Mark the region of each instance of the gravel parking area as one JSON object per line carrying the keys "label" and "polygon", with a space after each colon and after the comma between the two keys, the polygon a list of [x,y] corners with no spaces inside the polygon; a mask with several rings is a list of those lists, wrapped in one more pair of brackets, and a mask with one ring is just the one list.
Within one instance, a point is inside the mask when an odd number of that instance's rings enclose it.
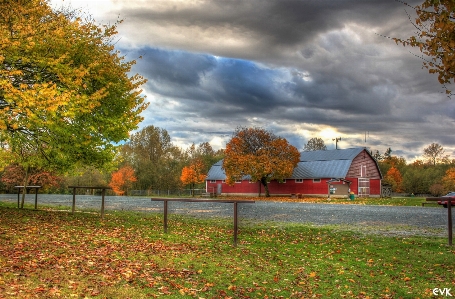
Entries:
{"label": "gravel parking area", "polygon": [[[253,204],[239,204],[239,224],[250,222],[260,223],[269,221],[276,225],[283,223],[302,223],[321,226],[328,225],[336,228],[391,235],[412,235],[447,236],[447,210],[439,207],[405,207],[385,206],[325,204],[258,201]],[[198,217],[232,217],[233,212],[232,204],[204,202],[198,203],[170,202],[168,208],[169,214],[183,214]],[[128,210],[159,213],[163,212],[163,202],[152,202],[150,198],[106,196],[105,205],[105,211],[114,210]],[[50,205],[71,208],[72,200],[72,195],[56,195],[38,194],[38,208],[42,205]],[[76,195],[76,210],[85,209],[92,209],[99,210],[101,205],[101,196]],[[11,202],[17,202],[17,193],[7,195],[0,195],[0,201]],[[34,205],[34,194],[28,194],[25,201]]]}

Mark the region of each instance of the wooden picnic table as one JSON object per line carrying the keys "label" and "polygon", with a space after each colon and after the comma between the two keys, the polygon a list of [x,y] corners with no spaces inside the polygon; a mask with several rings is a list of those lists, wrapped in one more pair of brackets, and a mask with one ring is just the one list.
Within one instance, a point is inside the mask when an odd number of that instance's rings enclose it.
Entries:
{"label": "wooden picnic table", "polygon": [[[35,190],[35,205],[34,209],[37,210],[37,199],[38,189],[39,189],[43,186],[26,186],[25,188],[26,190],[33,189]],[[13,188],[17,188],[18,190],[18,197],[17,201],[18,205],[18,208],[20,208],[20,199],[19,201],[21,190],[24,189],[24,186],[16,186]]]}
{"label": "wooden picnic table", "polygon": [[102,200],[101,205],[101,218],[105,217],[104,216],[105,198],[105,193],[107,189],[112,189],[111,187],[101,186],[69,186],[67,187],[73,189],[73,197],[72,208],[72,212],[74,215],[75,208],[76,194],[76,190],[79,189],[85,189],[96,190],[98,189],[102,190],[101,196]]}
{"label": "wooden picnic table", "polygon": [[452,229],[453,231],[452,222],[452,205],[455,205],[455,199],[453,199],[449,197],[430,197],[425,199],[427,200],[425,201],[432,201],[430,202],[439,201],[447,201],[448,224],[448,242],[449,246],[452,246]]}
{"label": "wooden picnic table", "polygon": [[163,220],[164,232],[167,233],[168,226],[167,222],[168,216],[167,218],[168,210],[168,202],[197,202],[218,203],[233,203],[234,229],[234,246],[237,246],[238,224],[238,204],[243,203],[255,203],[255,201],[247,200],[227,200],[207,199],[185,198],[151,198],[151,201],[163,201],[164,205],[164,218]]}

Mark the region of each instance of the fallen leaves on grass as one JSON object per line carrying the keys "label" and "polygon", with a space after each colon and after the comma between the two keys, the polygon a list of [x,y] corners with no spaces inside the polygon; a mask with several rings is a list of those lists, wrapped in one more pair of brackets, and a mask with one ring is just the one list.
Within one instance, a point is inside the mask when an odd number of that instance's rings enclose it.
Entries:
{"label": "fallen leaves on grass", "polygon": [[2,241],[0,245],[0,293],[8,294],[4,298],[33,298],[37,293],[41,297],[59,297],[63,292],[68,295],[73,294],[78,297],[83,295],[96,296],[100,293],[100,288],[130,283],[159,288],[164,292],[171,287],[168,282],[174,279],[183,280],[197,273],[191,270],[160,266],[156,261],[161,255],[164,259],[170,251],[175,254],[184,254],[193,250],[192,246],[185,244],[166,244],[159,240],[150,240],[140,232],[123,226],[115,227],[100,227],[96,225],[97,217],[85,217],[85,224],[65,213],[39,212],[32,216],[34,228],[27,225],[27,217],[17,218],[19,214],[15,212],[10,213],[3,211],[0,232]]}
{"label": "fallen leaves on grass", "polygon": [[248,227],[242,224],[241,238],[238,247],[232,248],[232,226],[230,221],[222,219],[203,220],[172,214],[169,234],[162,234],[162,215],[141,214],[133,212],[107,214],[102,221],[97,214],[23,210],[0,207],[0,299],[13,298],[190,298],[222,299],[271,298],[386,298],[431,297],[431,287],[453,285],[454,266],[451,260],[455,251],[448,251],[444,241],[407,238],[383,238],[308,226],[284,226],[265,223]]}

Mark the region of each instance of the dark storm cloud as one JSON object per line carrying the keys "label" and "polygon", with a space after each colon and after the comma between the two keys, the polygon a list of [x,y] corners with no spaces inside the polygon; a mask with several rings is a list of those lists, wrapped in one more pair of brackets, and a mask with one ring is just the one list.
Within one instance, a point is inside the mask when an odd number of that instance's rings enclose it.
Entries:
{"label": "dark storm cloud", "polygon": [[172,85],[186,87],[195,87],[200,86],[201,81],[205,74],[213,69],[216,65],[216,59],[208,55],[198,55],[182,51],[167,51],[159,49],[146,47],[128,54],[133,56],[138,54],[142,56],[140,62],[136,68],[141,73],[146,74],[156,87],[158,89],[162,86]]}
{"label": "dark storm cloud", "polygon": [[[167,36],[162,36],[152,31],[147,35],[159,38],[159,43],[171,47],[180,47],[182,39],[188,39],[184,47],[203,52],[212,49],[216,55],[232,56],[228,52],[233,50],[236,56],[258,59],[273,59],[282,51],[293,50],[306,43],[311,41],[319,34],[342,28],[348,23],[356,22],[371,24],[376,27],[383,26],[394,20],[395,26],[389,25],[379,34],[399,33],[400,24],[408,22],[405,13],[397,14],[404,11],[405,6],[396,1],[358,0],[265,0],[232,1],[220,0],[196,2],[194,5],[192,1],[176,2],[170,1],[168,5],[164,5],[160,2],[151,1],[142,6],[126,5],[121,10],[122,16],[134,23],[140,23],[143,28],[155,29],[160,28],[172,28],[183,33],[178,40],[168,38],[167,31],[162,32]],[[209,34],[219,33],[222,37],[231,38],[244,38],[249,40],[249,44],[244,45],[242,55],[233,49],[224,48],[218,48],[216,44],[198,43],[201,31],[205,31]],[[217,36],[212,36],[213,40],[217,40]],[[408,1],[412,4],[417,1]]]}
{"label": "dark storm cloud", "polygon": [[395,93],[392,86],[380,81],[368,84],[364,84],[359,80],[349,77],[347,73],[345,76],[329,76],[322,74],[318,74],[316,78],[311,81],[306,81],[301,78],[295,76],[289,84],[289,90],[296,98],[300,99],[299,105],[306,107],[344,111],[348,114],[385,114],[390,112],[389,100],[395,97]]}
{"label": "dark storm cloud", "polygon": [[[349,114],[374,114],[388,112],[388,100],[394,96],[391,87],[380,81],[375,84],[364,85],[346,74],[330,77],[326,74],[316,74],[314,79],[308,81],[298,73],[292,73],[288,70],[272,69],[244,60],[221,58],[217,59],[207,55],[187,53],[180,51],[166,51],[155,49],[143,49],[138,52],[143,54],[145,62],[140,64],[139,71],[149,79],[148,87],[154,92],[173,97],[186,97],[189,102],[181,104],[188,106],[189,111],[196,111],[209,100],[217,108],[212,111],[213,115],[228,113],[235,107],[235,113],[254,113],[258,115],[272,113],[276,114],[287,107],[308,109],[312,108],[337,111],[345,111]],[[289,76],[289,81],[283,81],[283,76]],[[304,120],[296,116],[295,120]],[[315,122],[321,121],[316,118]]]}
{"label": "dark storm cloud", "polygon": [[143,60],[135,69],[149,79],[147,86],[151,91],[172,97],[184,97],[191,102],[183,103],[191,111],[197,111],[199,105],[205,105],[204,102],[209,101],[215,105],[219,105],[223,108],[238,107],[237,112],[242,111],[249,113],[253,108],[259,113],[264,113],[282,104],[280,84],[274,81],[282,75],[280,71],[260,66],[250,61],[225,58],[216,58],[210,55],[189,53],[180,51],[166,51],[158,49],[145,48],[129,53],[133,56],[141,53]]}
{"label": "dark storm cloud", "polygon": [[282,100],[281,95],[280,84],[275,81],[281,74],[279,71],[267,68],[263,68],[252,62],[242,60],[230,59],[220,59],[218,66],[213,74],[212,81],[218,87],[214,95],[215,101],[225,105],[233,105],[237,107],[241,107],[243,111],[248,112],[254,111],[257,113],[266,113],[280,105]]}
{"label": "dark storm cloud", "polygon": [[[274,69],[259,65],[250,61],[224,58],[215,58],[207,55],[152,49],[142,50],[145,62],[141,64],[140,70],[149,80],[149,88],[155,92],[174,97],[186,97],[189,102],[183,104],[191,111],[196,111],[209,100],[215,109],[207,110],[213,117],[230,112],[260,115],[272,113],[278,118],[282,110],[285,117],[294,119],[298,121],[312,121],[316,123],[326,121],[327,111],[344,111],[343,119],[347,115],[389,113],[388,101],[394,97],[393,85],[388,85],[386,80],[379,80],[365,84],[348,73],[316,73],[311,80],[297,72],[290,70]],[[323,109],[321,116],[316,112],[311,113],[312,117],[303,117],[308,113],[304,112],[297,115],[293,115],[286,112],[286,108],[290,108],[294,111],[299,110]],[[287,76],[289,80],[282,80]],[[204,84],[200,81],[204,77]]]}

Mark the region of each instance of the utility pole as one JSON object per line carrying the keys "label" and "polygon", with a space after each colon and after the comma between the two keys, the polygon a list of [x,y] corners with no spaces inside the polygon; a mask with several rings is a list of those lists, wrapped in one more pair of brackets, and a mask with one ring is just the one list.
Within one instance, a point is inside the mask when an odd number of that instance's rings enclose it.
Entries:
{"label": "utility pole", "polygon": [[341,137],[337,138],[331,140],[335,141],[336,145],[336,149],[339,149],[337,147],[338,141],[341,141]]}

